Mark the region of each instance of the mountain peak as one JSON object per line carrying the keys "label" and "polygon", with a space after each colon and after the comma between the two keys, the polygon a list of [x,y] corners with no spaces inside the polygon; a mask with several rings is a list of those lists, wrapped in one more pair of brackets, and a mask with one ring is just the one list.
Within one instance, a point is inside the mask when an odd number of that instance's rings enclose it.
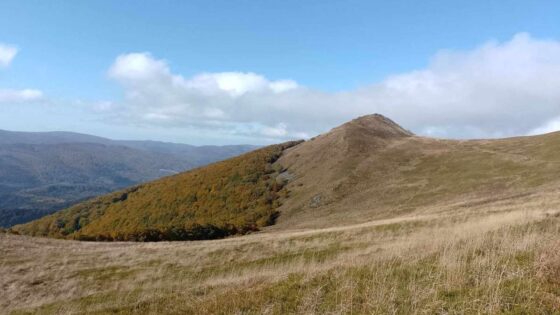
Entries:
{"label": "mountain peak", "polygon": [[369,115],[361,116],[350,121],[338,127],[347,130],[359,130],[368,134],[377,136],[382,138],[399,137],[404,137],[413,136],[413,133],[405,129],[390,119],[380,114],[371,114]]}

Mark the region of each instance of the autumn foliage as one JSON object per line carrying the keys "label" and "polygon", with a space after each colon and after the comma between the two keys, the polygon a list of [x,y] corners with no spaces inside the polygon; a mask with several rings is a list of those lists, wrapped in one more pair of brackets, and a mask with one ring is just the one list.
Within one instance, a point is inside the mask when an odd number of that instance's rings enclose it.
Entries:
{"label": "autumn foliage", "polygon": [[235,234],[242,234],[258,230],[262,227],[273,224],[278,214],[276,209],[288,193],[283,181],[276,177],[285,171],[281,165],[275,163],[285,149],[297,144],[299,142],[289,142],[282,144],[269,146],[231,159],[176,175],[93,199],[27,224],[13,227],[13,231],[31,235],[84,240],[124,241],[196,240],[221,238]]}

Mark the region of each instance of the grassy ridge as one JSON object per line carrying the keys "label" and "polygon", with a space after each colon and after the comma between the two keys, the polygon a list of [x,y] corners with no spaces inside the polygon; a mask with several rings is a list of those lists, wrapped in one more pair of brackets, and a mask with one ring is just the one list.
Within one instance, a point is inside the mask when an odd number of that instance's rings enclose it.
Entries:
{"label": "grassy ridge", "polygon": [[464,207],[474,203],[519,196],[544,187],[557,187],[560,179],[560,133],[503,139],[459,141],[414,137],[383,141],[376,137],[357,134],[354,129],[346,128],[346,133],[341,132],[328,134],[309,141],[285,153],[279,161],[295,175],[295,180],[290,183],[291,196],[279,210],[282,215],[273,229],[326,227],[344,224],[353,224],[375,219],[395,217],[399,215],[432,210],[436,205],[442,209],[459,206]]}
{"label": "grassy ridge", "polygon": [[264,148],[225,161],[90,200],[28,224],[13,227],[14,231],[27,235],[88,240],[122,240],[145,241],[211,239],[256,230],[273,222],[277,214],[276,209],[280,204],[280,199],[288,194],[283,181],[276,177],[283,170],[280,165],[272,165],[280,156],[283,150],[298,143],[289,142]]}

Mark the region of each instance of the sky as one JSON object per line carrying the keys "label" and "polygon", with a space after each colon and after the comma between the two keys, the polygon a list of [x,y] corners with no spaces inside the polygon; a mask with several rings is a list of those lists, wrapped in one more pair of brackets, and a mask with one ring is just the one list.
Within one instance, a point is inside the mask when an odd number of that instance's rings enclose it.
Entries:
{"label": "sky", "polygon": [[311,137],[361,115],[381,113],[417,134],[443,138],[490,138],[537,134],[560,130],[560,1],[189,1],[52,1],[0,0],[0,129],[23,131],[72,131],[119,139],[145,139],[197,144],[266,144]]}

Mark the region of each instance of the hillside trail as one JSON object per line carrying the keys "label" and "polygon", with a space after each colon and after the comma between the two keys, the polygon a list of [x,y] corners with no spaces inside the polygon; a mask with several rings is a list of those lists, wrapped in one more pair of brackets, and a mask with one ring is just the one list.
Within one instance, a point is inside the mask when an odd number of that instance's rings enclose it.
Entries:
{"label": "hillside trail", "polygon": [[418,214],[420,215],[406,216],[386,219],[382,219],[370,221],[362,223],[348,225],[314,229],[296,230],[287,230],[276,234],[285,234],[289,236],[303,236],[307,235],[323,233],[340,232],[357,229],[366,228],[385,225],[402,223],[414,221],[430,220],[431,219],[440,218],[443,216],[440,214]]}
{"label": "hillside trail", "polygon": [[[274,239],[274,240],[308,236],[327,233],[341,232],[386,225],[417,221],[423,221],[433,219],[442,218],[442,213],[436,213],[432,214],[423,214],[384,219],[374,220],[362,223],[324,228],[306,229],[292,229],[294,230],[270,231],[264,230],[264,231],[239,237],[228,238],[217,241],[227,243],[227,242],[252,241],[260,241],[270,239]],[[204,242],[214,242],[212,241],[201,241]]]}

